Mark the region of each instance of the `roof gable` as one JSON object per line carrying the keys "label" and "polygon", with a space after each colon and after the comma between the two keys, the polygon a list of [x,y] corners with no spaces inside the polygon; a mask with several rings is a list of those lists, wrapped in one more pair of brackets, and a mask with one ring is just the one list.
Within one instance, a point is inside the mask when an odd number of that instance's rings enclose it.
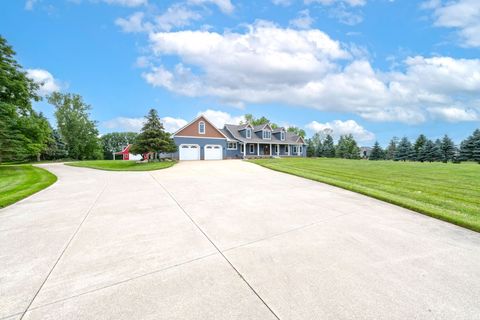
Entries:
{"label": "roof gable", "polygon": [[[178,136],[198,137],[201,138],[227,138],[221,130],[214,125],[204,116],[200,115],[189,123],[180,129],[172,135],[173,137]],[[198,129],[200,122],[205,122],[205,134],[200,134]]]}

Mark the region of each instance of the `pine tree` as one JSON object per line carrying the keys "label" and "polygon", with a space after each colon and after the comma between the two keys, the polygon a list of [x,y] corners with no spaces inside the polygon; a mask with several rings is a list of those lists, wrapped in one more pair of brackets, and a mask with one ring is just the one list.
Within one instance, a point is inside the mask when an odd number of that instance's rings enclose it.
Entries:
{"label": "pine tree", "polygon": [[472,154],[472,160],[473,160],[480,164],[480,136],[474,143],[474,148]]}
{"label": "pine tree", "polygon": [[316,155],[316,149],[314,143],[312,139],[307,139],[307,147],[306,154],[307,152],[307,157],[315,157]]}
{"label": "pine tree", "polygon": [[151,109],[146,117],[146,121],[142,128],[141,133],[137,137],[131,149],[133,153],[145,154],[146,153],[170,153],[175,152],[177,148],[173,140],[170,136],[170,134],[165,131],[163,125],[160,120],[158,113],[155,109]]}
{"label": "pine tree", "polygon": [[388,160],[394,160],[395,158],[396,150],[398,143],[398,139],[399,138],[395,137],[393,138],[392,138],[385,152],[385,158]]}
{"label": "pine tree", "polygon": [[325,157],[330,158],[334,158],[335,156],[335,148],[333,139],[331,135],[329,134],[327,134],[323,143],[323,148],[322,156]]}
{"label": "pine tree", "polygon": [[359,159],[360,157],[360,150],[352,134],[347,134],[349,135],[340,136],[336,149],[336,157],[348,159]]}
{"label": "pine tree", "polygon": [[415,152],[415,160],[420,161],[425,161],[420,159],[420,152],[423,147],[427,141],[427,139],[425,135],[424,134],[420,134],[418,138],[416,140],[413,147]]}
{"label": "pine tree", "polygon": [[476,146],[476,142],[480,140],[480,129],[476,129],[473,134],[463,141],[462,142],[460,148],[460,160],[463,161],[473,161],[474,159],[474,151]]}
{"label": "pine tree", "polygon": [[400,141],[396,149],[395,154],[395,161],[405,161],[410,160],[415,157],[414,156],[414,150],[410,142],[407,137],[403,137]]}
{"label": "pine tree", "polygon": [[374,145],[370,154],[369,160],[381,160],[385,159],[385,153],[378,142],[377,140]]}
{"label": "pine tree", "polygon": [[445,164],[449,161],[453,161],[455,154],[455,146],[453,142],[448,136],[449,135],[445,135],[442,140],[441,142],[440,151],[441,155],[441,159]]}

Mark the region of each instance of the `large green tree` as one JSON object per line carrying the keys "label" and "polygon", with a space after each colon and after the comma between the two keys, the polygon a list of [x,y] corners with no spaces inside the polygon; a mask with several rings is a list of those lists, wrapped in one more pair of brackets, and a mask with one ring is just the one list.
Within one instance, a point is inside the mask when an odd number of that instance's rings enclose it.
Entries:
{"label": "large green tree", "polygon": [[381,160],[385,159],[385,155],[384,150],[383,150],[378,142],[379,141],[376,141],[373,147],[369,157],[369,160]]}
{"label": "large green tree", "polygon": [[48,97],[48,102],[55,106],[55,115],[57,122],[58,129],[62,139],[65,143],[69,158],[82,160],[87,159],[101,159],[103,156],[98,132],[95,121],[90,120],[90,114],[91,106],[85,103],[80,95],[68,93],[63,94],[56,92]]}
{"label": "large green tree", "polygon": [[386,150],[385,151],[385,159],[388,160],[394,160],[398,143],[398,139],[397,137],[393,137],[389,143],[389,144]]}
{"label": "large green tree", "polygon": [[460,160],[463,161],[475,161],[480,162],[480,129],[476,129],[472,135],[467,138],[463,141],[462,142],[460,146]]}
{"label": "large green tree", "polygon": [[359,159],[360,157],[360,150],[352,134],[347,134],[349,135],[344,135],[340,136],[338,143],[336,147],[336,156],[340,158],[351,159]]}
{"label": "large green tree", "polygon": [[441,155],[441,160],[446,163],[455,159],[455,147],[454,142],[450,139],[448,135],[445,135],[442,140],[440,149]]}
{"label": "large green tree", "polygon": [[146,120],[139,135],[137,137],[132,147],[132,153],[137,153],[141,154],[148,153],[154,153],[155,155],[159,153],[171,153],[176,152],[177,148],[169,133],[165,131],[157,112],[155,109],[151,109],[145,118]]}
{"label": "large green tree", "polygon": [[323,142],[322,151],[321,155],[319,156],[330,158],[334,158],[335,156],[335,149],[333,137],[329,134],[327,134]]}
{"label": "large green tree", "polygon": [[295,126],[292,126],[287,128],[287,131],[295,134],[303,138],[306,136],[306,132],[302,129]]}
{"label": "large green tree", "polygon": [[36,113],[32,107],[32,101],[38,101],[42,98],[36,93],[40,85],[28,78],[26,73],[21,66],[16,60],[14,51],[4,38],[0,36],[0,162],[4,161],[21,160],[34,157],[40,158],[41,153],[46,149],[51,131],[50,125],[43,115]]}
{"label": "large green tree", "polygon": [[121,151],[121,149],[129,144],[133,144],[135,140],[139,133],[133,132],[113,132],[106,134],[102,135],[101,140],[104,154],[104,158],[108,159],[112,158],[113,152]]}
{"label": "large green tree", "polygon": [[407,137],[403,137],[398,144],[396,148],[394,160],[399,161],[404,161],[411,160],[415,158],[415,153],[411,143],[408,139]]}
{"label": "large green tree", "polygon": [[420,158],[420,153],[422,149],[426,143],[427,142],[427,138],[424,134],[420,134],[416,140],[413,146],[413,147],[415,154],[416,159],[414,160],[422,161]]}

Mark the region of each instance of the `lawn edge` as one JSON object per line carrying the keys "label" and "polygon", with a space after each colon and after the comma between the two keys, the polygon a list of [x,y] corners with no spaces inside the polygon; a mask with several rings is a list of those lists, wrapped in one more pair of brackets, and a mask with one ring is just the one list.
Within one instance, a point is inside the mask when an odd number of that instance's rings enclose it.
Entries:
{"label": "lawn edge", "polygon": [[247,160],[249,162],[271,170],[295,176],[313,181],[319,182],[353,192],[391,204],[396,205],[403,208],[446,222],[468,229],[472,231],[480,233],[480,226],[475,225],[467,222],[458,221],[449,217],[429,211],[410,205],[385,197],[368,193],[368,192],[347,187],[339,183],[339,184],[332,182],[324,181],[320,179],[311,178],[303,176],[299,174],[293,173],[286,170],[275,168],[270,167],[267,165]]}
{"label": "lawn edge", "polygon": [[101,168],[83,165],[78,165],[78,163],[83,163],[80,161],[75,161],[73,162],[63,163],[64,165],[73,167],[82,168],[92,169],[96,170],[105,171],[126,172],[140,172],[155,171],[167,169],[172,167],[177,163],[173,160],[170,165],[166,167],[162,168],[151,169],[137,170],[120,169],[108,168]]}
{"label": "lawn edge", "polygon": [[[30,166],[41,171],[45,172],[49,179],[42,187],[30,193],[29,193],[23,197],[18,199],[3,206],[0,203],[0,211],[6,208],[19,203],[27,199],[32,196],[45,190],[54,184],[58,181],[58,177],[54,174],[48,170],[31,164],[23,164],[24,167],[25,166]],[[20,165],[11,165],[14,166],[22,166],[22,165],[18,164]]]}

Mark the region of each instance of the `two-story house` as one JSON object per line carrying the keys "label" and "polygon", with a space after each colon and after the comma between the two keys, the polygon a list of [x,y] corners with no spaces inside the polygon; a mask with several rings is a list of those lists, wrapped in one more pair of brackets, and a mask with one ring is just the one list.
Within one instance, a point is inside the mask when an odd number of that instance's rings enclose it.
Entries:
{"label": "two-story house", "polygon": [[283,127],[274,129],[268,124],[253,126],[247,123],[240,125],[225,124],[222,130],[216,127],[203,115],[198,117],[183,127],[173,134],[173,138],[179,149],[175,156],[180,160],[210,160],[233,159],[240,159],[260,157],[306,157],[306,146],[303,138],[293,133],[289,132]]}

